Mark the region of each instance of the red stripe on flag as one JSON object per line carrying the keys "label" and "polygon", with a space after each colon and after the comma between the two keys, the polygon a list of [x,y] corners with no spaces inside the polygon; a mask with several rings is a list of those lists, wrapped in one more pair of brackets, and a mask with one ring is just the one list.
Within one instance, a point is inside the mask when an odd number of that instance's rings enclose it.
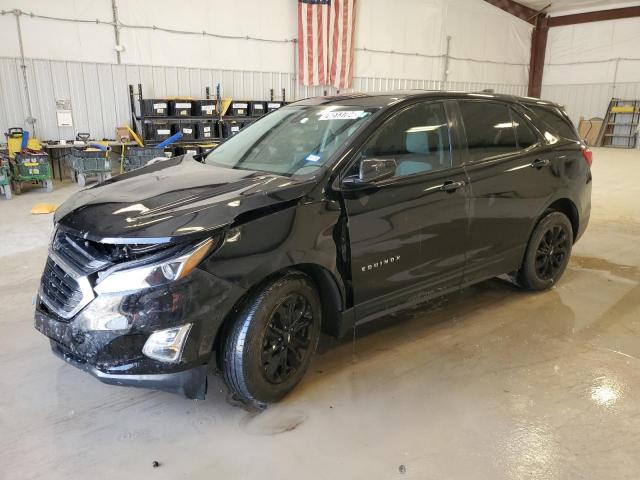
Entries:
{"label": "red stripe on flag", "polygon": [[325,74],[323,53],[323,7],[319,5],[317,13],[317,32],[318,30],[317,57],[318,81],[321,85],[325,84]]}
{"label": "red stripe on flag", "polygon": [[339,81],[340,88],[344,88],[344,81],[347,64],[346,66],[347,57],[346,59],[347,49],[348,23],[348,0],[343,0],[342,5],[342,23],[341,54],[341,77]]}
{"label": "red stripe on flag", "polygon": [[313,85],[313,64],[314,66],[313,57],[313,20],[312,22],[313,13],[311,5],[307,5],[307,17],[306,21],[307,29],[307,37],[306,41],[307,53],[307,69],[308,81],[307,85]]}
{"label": "red stripe on flag", "polygon": [[299,83],[303,83],[304,79],[304,75],[302,74],[304,62],[303,51],[304,53],[304,45],[302,21],[302,4],[300,1],[298,4],[298,79]]}
{"label": "red stripe on flag", "polygon": [[350,88],[351,86],[353,75],[354,52],[355,40],[355,22],[356,14],[357,0],[352,0],[351,29],[349,33],[350,43],[348,69],[348,74],[346,77],[346,88]]}
{"label": "red stripe on flag", "polygon": [[333,4],[334,10],[334,18],[333,39],[332,44],[330,48],[332,52],[332,59],[331,70],[329,78],[329,83],[334,83],[336,72],[337,61],[338,35],[338,2],[341,0],[334,0]]}

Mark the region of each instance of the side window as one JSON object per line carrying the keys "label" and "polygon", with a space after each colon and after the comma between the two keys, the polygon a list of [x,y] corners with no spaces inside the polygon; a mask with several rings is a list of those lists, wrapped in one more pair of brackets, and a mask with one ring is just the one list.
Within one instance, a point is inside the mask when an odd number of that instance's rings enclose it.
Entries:
{"label": "side window", "polygon": [[485,158],[516,152],[517,147],[514,129],[508,106],[504,104],[485,101],[460,101],[460,108],[467,138],[468,150],[468,161],[473,161]]}
{"label": "side window", "polygon": [[[408,108],[389,119],[380,128],[366,143],[361,151],[360,158],[393,158],[396,162],[396,177],[404,176],[449,168],[452,164],[450,150],[449,131],[444,106],[440,103],[421,103]],[[355,168],[360,168],[358,163]]]}
{"label": "side window", "polygon": [[562,113],[557,107],[549,106],[547,107],[528,105],[528,107],[541,122],[536,122],[536,126],[544,133],[548,141],[551,141],[549,134],[553,137],[563,137],[572,140],[578,140],[578,137],[572,124],[564,117]]}
{"label": "side window", "polygon": [[511,113],[514,127],[516,132],[516,138],[519,149],[525,149],[538,143],[538,137],[534,131],[531,128],[527,122],[519,113],[512,109],[511,108]]}

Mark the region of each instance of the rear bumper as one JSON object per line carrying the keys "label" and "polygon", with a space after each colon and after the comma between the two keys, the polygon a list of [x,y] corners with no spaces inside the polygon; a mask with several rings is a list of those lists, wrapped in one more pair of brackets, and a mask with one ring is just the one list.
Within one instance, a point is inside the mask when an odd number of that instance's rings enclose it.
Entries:
{"label": "rear bumper", "polygon": [[208,366],[204,365],[181,371],[170,373],[146,374],[119,374],[105,373],[94,366],[73,355],[69,350],[55,340],[51,340],[51,347],[54,354],[70,364],[90,374],[105,384],[146,388],[180,394],[192,399],[204,399],[206,395]]}

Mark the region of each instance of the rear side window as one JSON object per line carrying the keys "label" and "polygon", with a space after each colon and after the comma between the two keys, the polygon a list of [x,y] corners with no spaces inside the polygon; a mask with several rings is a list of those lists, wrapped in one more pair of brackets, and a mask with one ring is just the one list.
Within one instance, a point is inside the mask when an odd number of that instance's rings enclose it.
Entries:
{"label": "rear side window", "polygon": [[523,117],[519,113],[512,109],[511,108],[511,113],[514,127],[516,132],[516,138],[519,149],[525,149],[530,147],[538,142],[538,137]]}
{"label": "rear side window", "polygon": [[504,104],[485,101],[460,101],[460,107],[466,133],[468,149],[468,155],[467,162],[516,152],[518,150],[512,121],[508,106]]}
{"label": "rear side window", "polygon": [[554,143],[548,134],[554,137],[561,137],[572,140],[579,140],[573,126],[570,122],[557,107],[549,106],[545,107],[528,105],[527,107],[533,112],[539,121],[537,124],[538,128],[545,134],[545,138],[552,143]]}

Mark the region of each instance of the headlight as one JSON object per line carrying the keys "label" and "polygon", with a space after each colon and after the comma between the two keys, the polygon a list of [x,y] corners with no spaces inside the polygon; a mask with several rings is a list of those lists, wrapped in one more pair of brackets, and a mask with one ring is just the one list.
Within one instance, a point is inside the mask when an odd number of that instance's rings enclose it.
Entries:
{"label": "headlight", "polygon": [[174,363],[178,362],[181,356],[184,343],[191,328],[191,324],[187,324],[180,327],[176,327],[157,331],[150,335],[143,348],[143,354],[153,359],[165,362]]}
{"label": "headlight", "polygon": [[122,270],[116,270],[99,279],[97,284],[94,288],[95,292],[99,294],[117,293],[142,289],[160,285],[174,281],[184,277],[197,266],[211,249],[214,240],[210,238],[198,244],[193,250],[176,258],[170,259],[144,266]]}

